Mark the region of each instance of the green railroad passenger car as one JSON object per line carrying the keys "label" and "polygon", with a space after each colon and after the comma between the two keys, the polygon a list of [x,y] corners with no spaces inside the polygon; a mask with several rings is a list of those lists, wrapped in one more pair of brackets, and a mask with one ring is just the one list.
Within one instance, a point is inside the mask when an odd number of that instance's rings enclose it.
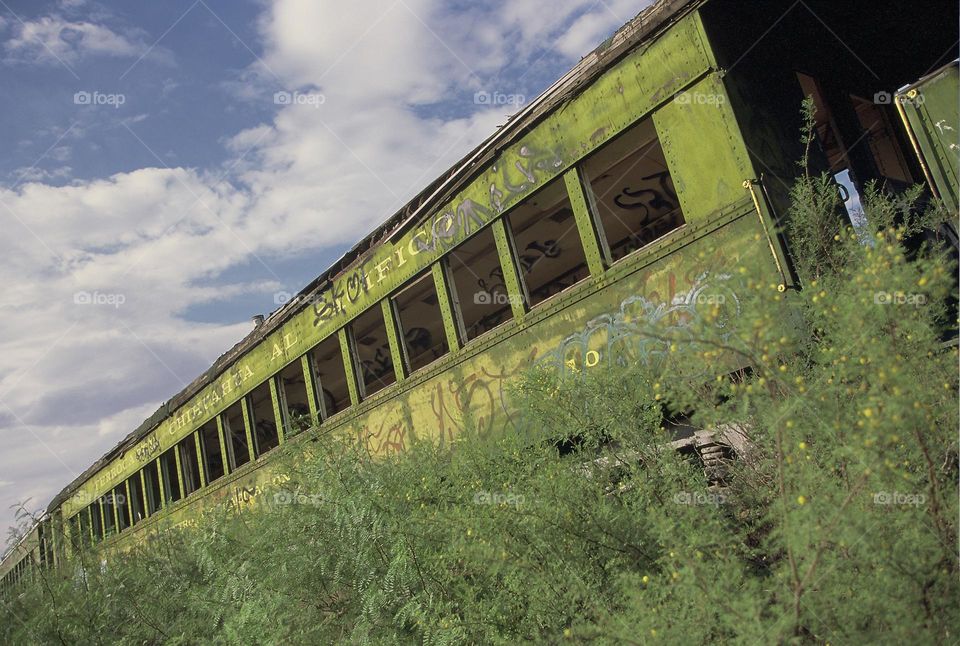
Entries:
{"label": "green railroad passenger car", "polygon": [[725,289],[722,276],[747,258],[765,268],[762,278],[788,291],[799,287],[792,269],[790,241],[780,233],[790,181],[798,172],[801,100],[812,95],[817,108],[815,168],[832,173],[851,199],[872,179],[895,191],[928,180],[934,196],[957,199],[956,148],[923,149],[939,127],[958,129],[956,101],[931,101],[935,119],[904,104],[909,95],[887,93],[917,79],[933,77],[956,87],[957,65],[952,64],[957,4],[924,0],[877,10],[876,3],[831,0],[740,2],[732,0],[661,0],[639,14],[305,288],[55,497],[42,520],[3,560],[0,575],[9,586],[33,567],[60,563],[85,544],[116,550],[174,525],[194,522],[200,509],[253,504],[263,488],[285,480],[276,457],[320,432],[356,437],[373,455],[403,450],[418,438],[448,444],[469,422],[480,431],[512,431],[520,421],[504,389],[514,375],[537,362],[561,370],[600,369],[613,360],[639,361],[658,350],[636,335],[637,321],[682,307],[684,316],[697,316],[697,295]]}

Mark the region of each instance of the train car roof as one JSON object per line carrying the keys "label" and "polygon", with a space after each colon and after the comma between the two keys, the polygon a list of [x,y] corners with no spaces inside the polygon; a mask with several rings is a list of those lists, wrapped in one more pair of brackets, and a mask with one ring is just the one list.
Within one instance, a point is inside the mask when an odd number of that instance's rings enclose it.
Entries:
{"label": "train car roof", "polygon": [[364,238],[284,305],[273,312],[243,339],[216,360],[212,366],[164,404],[137,428],[69,484],[52,500],[47,509],[51,513],[89,478],[148,434],[194,395],[224,372],[249,350],[310,303],[312,298],[344,273],[361,263],[380,242],[394,238],[411,229],[444,204],[493,162],[501,151],[521,138],[546,116],[584,90],[597,77],[637,46],[652,39],[682,17],[709,0],[658,0],[617,30],[613,35],[584,57],[573,68],[517,113],[509,117],[507,123],[431,183],[376,229]]}

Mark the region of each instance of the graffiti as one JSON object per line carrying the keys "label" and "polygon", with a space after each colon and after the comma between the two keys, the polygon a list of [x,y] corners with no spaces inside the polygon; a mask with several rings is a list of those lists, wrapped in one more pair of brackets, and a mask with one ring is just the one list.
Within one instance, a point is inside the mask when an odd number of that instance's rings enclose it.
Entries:
{"label": "graffiti", "polygon": [[[521,145],[518,158],[511,167],[493,165],[492,172],[499,177],[500,186],[494,181],[488,188],[488,206],[467,197],[428,220],[405,241],[395,245],[391,253],[380,257],[369,273],[364,265],[339,278],[324,292],[311,298],[314,316],[313,325],[317,327],[346,314],[348,306],[358,303],[394,271],[407,263],[409,258],[422,253],[439,254],[449,250],[486,225],[546,177],[555,175],[564,164],[560,150],[542,150],[530,145]],[[519,174],[519,180],[512,178],[511,174]]]}
{"label": "graffiti", "polygon": [[490,295],[490,301],[497,304],[504,305],[495,312],[485,315],[478,320],[467,327],[468,338],[472,339],[496,327],[512,317],[512,309],[508,306],[509,298],[499,298],[506,292],[482,292]]}
{"label": "graffiti", "polygon": [[[589,321],[582,330],[565,338],[554,348],[540,357],[536,365],[551,367],[559,371],[577,373],[605,362],[621,365],[638,362],[657,367],[669,353],[670,339],[690,327],[692,323],[701,321],[702,315],[698,308],[705,304],[712,306],[719,303],[724,305],[724,311],[713,325],[721,329],[726,328],[729,317],[739,315],[740,307],[739,300],[734,292],[724,284],[731,276],[724,274],[715,275],[712,283],[708,282],[708,273],[699,274],[687,292],[674,295],[667,302],[641,295],[631,296],[622,301],[616,313],[600,315]],[[650,334],[655,327],[656,335]]]}
{"label": "graffiti", "polygon": [[[372,358],[359,360],[363,372],[364,382],[368,384],[375,380],[379,380],[385,376],[393,373],[394,367],[389,342],[385,342],[376,349]],[[428,329],[421,327],[411,327],[404,335],[405,343],[411,357],[417,357],[424,352],[434,348],[433,335]],[[440,351],[435,348],[435,353]]]}
{"label": "graffiti", "polygon": [[372,358],[360,360],[364,383],[369,384],[374,381],[379,380],[386,375],[392,374],[394,368],[388,342],[376,349]]}
{"label": "graffiti", "polygon": [[582,263],[575,267],[557,276],[551,280],[536,288],[529,291],[533,302],[539,302],[549,297],[559,293],[587,278],[589,274],[586,264]]}
{"label": "graffiti", "polygon": [[[233,486],[229,494],[229,498],[224,504],[227,509],[233,512],[238,512],[254,503],[257,498],[264,492],[264,487],[257,483],[247,483]],[[268,482],[268,486],[278,487],[283,485],[290,481],[291,477],[285,473],[276,473]]]}
{"label": "graffiti", "polygon": [[345,312],[344,305],[344,299],[351,304],[355,303],[370,290],[370,281],[364,266],[360,266],[338,280],[333,284],[329,290],[316,296],[313,303],[314,319],[314,326],[317,326]]}
{"label": "graffiti", "polygon": [[489,282],[486,279],[477,277],[477,283],[479,293],[498,294],[507,294],[508,292],[505,282],[504,274],[501,266],[498,262],[488,274]]}
{"label": "graffiti", "polygon": [[530,273],[535,265],[541,260],[545,258],[549,258],[554,259],[560,257],[563,251],[557,240],[549,239],[542,242],[536,240],[529,243],[519,255],[518,260],[523,272],[526,274]]}
{"label": "graffiti", "polygon": [[418,357],[423,353],[433,348],[433,335],[428,329],[421,327],[412,327],[405,333],[405,343],[411,357]]}
{"label": "graffiti", "polygon": [[411,242],[416,245],[418,252],[442,252],[454,246],[493,219],[498,213],[470,199],[465,199],[451,211],[446,211],[437,216],[428,227],[429,231],[423,230],[424,235],[415,236]]}
{"label": "graffiti", "polygon": [[[500,168],[501,180],[506,191],[512,195],[525,193],[538,183],[536,172],[549,175],[555,174],[563,165],[563,157],[559,149],[553,150],[541,150],[529,145],[525,144],[520,147],[519,153],[520,159],[515,161],[513,167],[505,165]],[[518,171],[523,179],[518,183],[514,183],[508,173],[514,169]],[[493,167],[495,173],[498,169],[499,163]],[[528,160],[525,167],[524,160]]]}
{"label": "graffiti", "polygon": [[370,431],[366,426],[362,429],[361,434],[365,445],[372,454],[376,455],[405,452],[407,448],[407,438],[412,435],[405,421],[393,419],[388,415],[380,424],[375,431]]}
{"label": "graffiti", "polygon": [[659,217],[637,231],[630,233],[619,241],[611,245],[611,253],[614,259],[619,259],[626,255],[644,247],[684,224],[683,218],[678,210]]}
{"label": "graffiti", "polygon": [[135,454],[136,459],[140,462],[145,462],[160,451],[160,442],[155,434],[147,438],[136,451]]}
{"label": "graffiti", "polygon": [[262,489],[259,485],[245,486],[234,487],[231,492],[230,499],[226,502],[226,507],[232,511],[238,511],[249,504],[256,497],[263,493]]}
{"label": "graffiti", "polygon": [[512,424],[513,412],[508,405],[505,392],[505,385],[511,378],[526,368],[538,353],[534,348],[528,355],[519,359],[515,366],[498,371],[490,367],[483,367],[461,379],[439,380],[431,393],[431,409],[436,421],[430,424],[438,429],[441,446],[450,441],[459,433],[465,431],[468,420],[472,431],[480,435],[488,435],[494,428],[494,420],[502,416],[508,425]]}
{"label": "graffiti", "polygon": [[193,405],[184,409],[173,421],[167,430],[170,435],[180,433],[189,427],[194,426],[202,419],[209,418],[224,400],[232,399],[234,390],[241,389],[243,385],[256,376],[249,365],[235,365],[228,370],[215,385],[204,390],[203,394],[195,399]]}
{"label": "graffiti", "polygon": [[[670,210],[677,208],[677,196],[672,186],[672,181],[668,171],[662,171],[640,178],[645,182],[656,179],[658,183],[658,188],[646,187],[635,189],[624,187],[621,192],[614,197],[613,202],[622,209],[629,210],[643,210],[641,224],[645,224],[649,217],[651,208],[655,211]],[[624,196],[632,201],[625,201]],[[649,196],[647,200],[642,199]]]}

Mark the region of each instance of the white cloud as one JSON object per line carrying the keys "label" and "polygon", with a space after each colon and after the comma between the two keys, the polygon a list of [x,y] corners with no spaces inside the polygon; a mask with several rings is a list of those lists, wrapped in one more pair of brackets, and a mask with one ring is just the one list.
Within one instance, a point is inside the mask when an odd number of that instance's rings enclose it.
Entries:
{"label": "white cloud", "polygon": [[9,175],[14,183],[44,182],[64,180],[72,177],[73,169],[69,166],[62,166],[50,169],[46,169],[35,166],[25,166],[16,169]]}
{"label": "white cloud", "polygon": [[[85,21],[70,21],[58,15],[50,15],[16,24],[15,35],[3,44],[7,62],[27,62],[47,64],[67,63],[72,64],[87,56],[103,56],[127,58],[135,58],[147,54],[148,46],[144,41],[140,32],[119,33],[104,25]],[[149,52],[152,58],[169,60],[169,51],[156,48]]]}

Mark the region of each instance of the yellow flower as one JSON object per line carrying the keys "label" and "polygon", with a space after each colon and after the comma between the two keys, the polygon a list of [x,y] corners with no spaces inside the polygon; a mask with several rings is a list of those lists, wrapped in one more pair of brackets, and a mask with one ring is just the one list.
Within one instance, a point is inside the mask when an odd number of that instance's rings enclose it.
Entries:
{"label": "yellow flower", "polygon": [[797,498],[797,503],[802,506],[806,503],[806,498],[802,495]]}
{"label": "yellow flower", "polygon": [[648,584],[650,579],[649,580],[649,576],[645,575],[642,578],[642,583],[644,584]]}

